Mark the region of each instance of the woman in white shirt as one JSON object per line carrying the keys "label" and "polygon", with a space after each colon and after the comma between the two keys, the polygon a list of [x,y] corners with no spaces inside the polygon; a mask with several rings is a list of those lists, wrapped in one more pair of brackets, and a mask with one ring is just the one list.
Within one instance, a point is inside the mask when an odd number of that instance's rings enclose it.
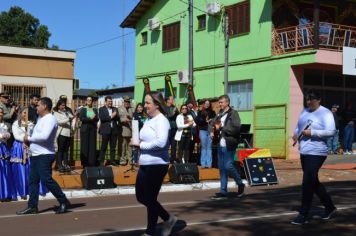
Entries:
{"label": "woman in white shirt", "polygon": [[58,150],[57,155],[57,161],[56,159],[58,171],[63,173],[65,172],[69,172],[72,170],[68,164],[68,155],[70,144],[72,131],[71,126],[71,122],[74,116],[69,110],[66,110],[66,100],[59,100],[53,110],[53,114],[57,121],[58,125],[57,134],[57,138],[56,138]]}
{"label": "woman in white shirt", "polygon": [[[26,196],[29,195],[29,186],[30,164],[30,159],[28,149],[24,149],[23,146],[24,137],[26,134],[30,135],[34,127],[34,124],[28,120],[28,108],[24,107],[20,111],[18,118],[12,125],[12,132],[15,140],[12,147],[11,152],[11,156],[10,161],[12,164],[12,179],[15,187],[16,193],[19,196],[23,199],[26,199]],[[41,196],[45,196],[48,190],[41,182],[39,191]]]}
{"label": "woman in white shirt", "polygon": [[175,140],[178,141],[178,156],[179,162],[188,163],[190,159],[190,148],[191,140],[193,139],[192,132],[192,127],[195,127],[196,125],[194,121],[192,116],[188,113],[188,109],[187,105],[182,105],[180,109],[181,113],[177,116],[176,121],[177,127],[177,131],[175,136]]}
{"label": "woman in white shirt", "polygon": [[165,176],[167,174],[169,162],[168,147],[168,135],[170,127],[169,120],[165,117],[166,109],[164,101],[161,93],[155,92],[150,92],[145,97],[145,107],[149,118],[144,124],[140,132],[140,154],[139,161],[140,167],[137,175],[135,187],[137,200],[147,207],[147,217],[148,221],[146,231],[143,235],[154,235],[158,217],[162,218],[164,221],[162,229],[162,236],[168,236],[177,220],[175,216],[169,214],[157,200],[158,195]]}
{"label": "woman in white shirt", "polygon": [[302,168],[303,172],[302,193],[302,204],[298,216],[290,223],[297,225],[302,225],[308,222],[308,216],[311,206],[314,193],[318,196],[325,209],[322,219],[325,220],[329,220],[335,212],[336,208],[333,203],[330,196],[323,185],[319,180],[318,175],[319,170],[323,164],[327,157],[327,139],[332,136],[333,136],[336,131],[334,118],[330,110],[320,105],[321,97],[318,92],[311,90],[305,94],[307,106],[300,115],[297,126],[294,133],[293,139],[295,143],[299,141],[299,148]]}

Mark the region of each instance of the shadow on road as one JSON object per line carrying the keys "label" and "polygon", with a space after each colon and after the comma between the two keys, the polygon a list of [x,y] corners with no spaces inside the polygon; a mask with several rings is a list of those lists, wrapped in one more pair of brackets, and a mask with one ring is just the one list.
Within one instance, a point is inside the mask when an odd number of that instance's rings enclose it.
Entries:
{"label": "shadow on road", "polygon": [[[235,193],[232,193],[230,198],[226,200],[213,201],[209,199],[197,202],[196,204],[176,207],[172,212],[180,218],[175,226],[171,235],[188,236],[207,236],[205,235],[220,236],[232,235],[293,236],[300,235],[307,236],[311,235],[340,236],[352,236],[356,235],[356,203],[355,199],[356,193],[356,181],[343,181],[339,182],[326,183],[325,186],[330,193],[335,204],[339,209],[334,218],[326,221],[321,219],[321,215],[324,209],[320,205],[319,200],[315,195],[309,224],[302,226],[291,225],[290,222],[296,215],[300,205],[301,193],[301,187],[297,186],[278,188],[278,186],[262,187],[252,187],[260,190],[256,193],[249,193],[253,189],[247,188],[245,197],[239,198],[233,197]],[[135,236],[144,234],[144,230],[139,230],[123,232],[119,232],[109,229],[103,229],[108,233],[98,234],[100,235]],[[204,216],[199,219],[189,220],[185,220],[184,216],[196,215]],[[159,226],[156,235],[160,235],[160,224]]]}

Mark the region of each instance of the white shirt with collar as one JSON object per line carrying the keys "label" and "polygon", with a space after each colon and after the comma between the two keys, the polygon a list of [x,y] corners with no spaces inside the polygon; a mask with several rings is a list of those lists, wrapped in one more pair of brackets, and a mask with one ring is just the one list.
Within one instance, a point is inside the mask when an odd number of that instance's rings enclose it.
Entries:
{"label": "white shirt with collar", "polygon": [[30,142],[30,151],[32,156],[36,156],[49,154],[53,154],[55,153],[55,149],[54,145],[57,129],[58,127],[56,119],[51,113],[49,113],[39,118],[35,126],[32,134],[28,139]]}

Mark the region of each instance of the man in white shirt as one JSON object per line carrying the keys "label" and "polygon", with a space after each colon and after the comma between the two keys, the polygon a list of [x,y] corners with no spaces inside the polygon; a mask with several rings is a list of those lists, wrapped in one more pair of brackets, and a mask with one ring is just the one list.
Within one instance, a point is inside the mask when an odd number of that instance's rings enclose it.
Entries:
{"label": "man in white shirt", "polygon": [[30,137],[26,135],[24,138],[24,144],[28,146],[31,154],[30,180],[29,193],[30,197],[28,203],[28,207],[22,211],[18,211],[17,215],[35,214],[38,213],[39,187],[40,180],[57,199],[60,205],[56,211],[56,214],[61,214],[67,212],[67,209],[70,204],[68,200],[58,184],[52,177],[52,164],[55,158],[54,140],[55,140],[57,129],[57,121],[51,113],[52,105],[51,99],[47,97],[41,98],[37,107],[37,111],[39,118]]}

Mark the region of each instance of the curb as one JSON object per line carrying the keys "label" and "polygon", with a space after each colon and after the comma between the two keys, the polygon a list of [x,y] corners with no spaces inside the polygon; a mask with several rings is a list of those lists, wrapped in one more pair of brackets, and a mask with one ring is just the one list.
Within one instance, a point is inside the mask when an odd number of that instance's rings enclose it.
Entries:
{"label": "curb", "polygon": [[[88,190],[82,189],[78,190],[72,189],[74,190],[64,190],[65,195],[70,199],[77,198],[98,197],[103,196],[127,195],[131,195],[135,194],[135,186],[119,186],[112,189],[100,189]],[[203,190],[220,189],[220,181],[207,181],[205,182],[190,184],[166,184],[162,185],[160,192],[174,192]],[[40,196],[39,199],[42,200],[46,200],[55,199],[51,192],[45,195],[47,196]],[[228,181],[228,188],[235,188],[236,186],[235,181]],[[247,181],[243,180],[243,181],[248,188]],[[27,201],[26,199],[22,201]]]}

